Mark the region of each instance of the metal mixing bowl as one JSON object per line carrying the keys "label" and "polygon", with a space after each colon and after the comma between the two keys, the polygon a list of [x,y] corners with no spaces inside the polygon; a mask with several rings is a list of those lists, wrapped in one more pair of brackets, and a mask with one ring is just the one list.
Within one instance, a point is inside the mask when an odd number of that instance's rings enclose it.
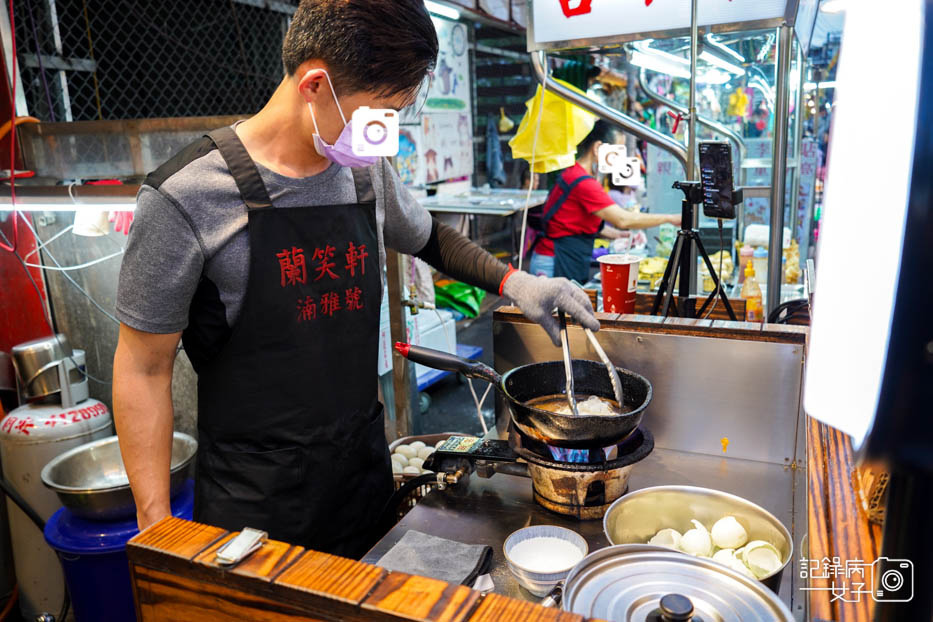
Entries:
{"label": "metal mixing bowl", "polygon": [[[63,505],[79,517],[94,520],[113,520],[135,516],[136,508],[120,452],[117,435],[73,448],[50,461],[41,471],[41,478],[45,486],[56,492]],[[197,441],[187,434],[174,432],[171,462],[170,493],[173,498],[180,491],[189,477],[191,468],[197,449]]]}
{"label": "metal mixing bowl", "polygon": [[611,544],[646,544],[660,529],[671,528],[683,533],[692,528],[691,519],[696,519],[710,529],[717,520],[726,516],[734,516],[747,532],[749,540],[764,540],[775,546],[780,553],[783,564],[780,569],[759,580],[777,594],[783,572],[793,555],[792,537],[786,527],[772,514],[756,504],[735,495],[715,490],[689,486],[658,486],[642,489],[628,494],[618,499],[604,515],[604,532]]}

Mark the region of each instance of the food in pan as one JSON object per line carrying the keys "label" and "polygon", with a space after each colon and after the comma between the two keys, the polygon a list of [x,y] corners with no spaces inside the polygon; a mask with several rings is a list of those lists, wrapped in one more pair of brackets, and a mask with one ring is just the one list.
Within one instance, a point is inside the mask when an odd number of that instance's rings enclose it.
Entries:
{"label": "food in pan", "polygon": [[[593,395],[588,396],[577,395],[577,407],[580,415],[601,416],[606,416],[623,414],[633,409],[625,407],[620,409],[617,402],[613,400]],[[538,397],[528,401],[527,405],[536,408],[545,410],[559,414],[568,415],[572,414],[565,394],[555,394]]]}
{"label": "food in pan", "polygon": [[782,560],[780,553],[774,545],[762,540],[748,541],[747,531],[734,516],[727,516],[717,520],[710,531],[698,520],[690,519],[694,527],[683,534],[671,528],[660,529],[647,543],[669,547],[698,557],[708,557],[745,575],[760,579],[781,568]]}

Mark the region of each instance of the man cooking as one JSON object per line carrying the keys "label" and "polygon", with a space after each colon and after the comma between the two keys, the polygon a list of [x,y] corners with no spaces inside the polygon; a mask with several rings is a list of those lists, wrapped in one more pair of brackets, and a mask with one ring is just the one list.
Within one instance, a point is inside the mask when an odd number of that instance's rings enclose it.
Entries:
{"label": "man cooking", "polygon": [[545,235],[534,248],[529,268],[532,274],[572,279],[582,284],[588,281],[594,242],[597,236],[618,237],[624,229],[646,229],[666,223],[680,225],[681,215],[648,214],[626,210],[616,204],[596,178],[598,166],[597,156],[600,145],[606,143],[615,144],[617,132],[606,121],[597,120],[591,132],[578,145],[576,164],[562,171],[542,210],[542,221]]}
{"label": "man cooking", "polygon": [[386,246],[422,258],[448,275],[510,298],[559,343],[553,308],[563,309],[584,325],[599,329],[585,294],[566,280],[537,278],[511,269],[447,226],[437,222],[411,197],[386,159],[354,155],[350,146],[352,113],[360,107],[397,110],[413,104],[438,54],[438,40],[422,0],[302,0],[282,44],[286,75],[263,109],[254,117],[195,141],[149,176],[139,193],[135,220],[121,269],[117,305],[121,324],[114,364],[114,412],[121,449],[136,503],[141,530],[170,514],[169,481],[173,415],[171,389],[173,364],[180,339],[198,375],[198,448],[194,519],[233,530],[248,526],[268,531],[270,537],[337,554],[360,557],[372,542],[372,527],[393,489],[382,407],[377,401],[377,342]]}

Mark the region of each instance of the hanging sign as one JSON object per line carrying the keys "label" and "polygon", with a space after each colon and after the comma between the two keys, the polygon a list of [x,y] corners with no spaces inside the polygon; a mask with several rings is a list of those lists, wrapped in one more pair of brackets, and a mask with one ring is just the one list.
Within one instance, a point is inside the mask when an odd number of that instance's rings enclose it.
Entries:
{"label": "hanging sign", "polygon": [[[691,0],[532,0],[532,25],[528,37],[529,50],[542,49],[584,47],[598,43],[607,43],[654,37],[660,32],[691,28]],[[796,0],[698,0],[698,18],[700,26],[735,24],[753,21],[769,25],[780,25],[788,14],[788,4],[796,6]],[[790,11],[789,22],[793,22],[794,12]]]}

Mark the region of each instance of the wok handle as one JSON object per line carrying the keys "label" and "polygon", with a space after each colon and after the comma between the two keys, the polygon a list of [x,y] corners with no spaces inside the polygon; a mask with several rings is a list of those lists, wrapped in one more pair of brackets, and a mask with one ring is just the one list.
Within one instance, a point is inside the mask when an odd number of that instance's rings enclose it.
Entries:
{"label": "wok handle", "polygon": [[468,359],[438,350],[397,342],[394,347],[400,354],[412,362],[436,369],[463,374],[468,377],[484,380],[497,386],[501,383],[501,376],[490,367],[479,361]]}
{"label": "wok handle", "polygon": [[559,607],[562,601],[564,585],[564,581],[559,581],[554,587],[538,604],[543,607]]}

